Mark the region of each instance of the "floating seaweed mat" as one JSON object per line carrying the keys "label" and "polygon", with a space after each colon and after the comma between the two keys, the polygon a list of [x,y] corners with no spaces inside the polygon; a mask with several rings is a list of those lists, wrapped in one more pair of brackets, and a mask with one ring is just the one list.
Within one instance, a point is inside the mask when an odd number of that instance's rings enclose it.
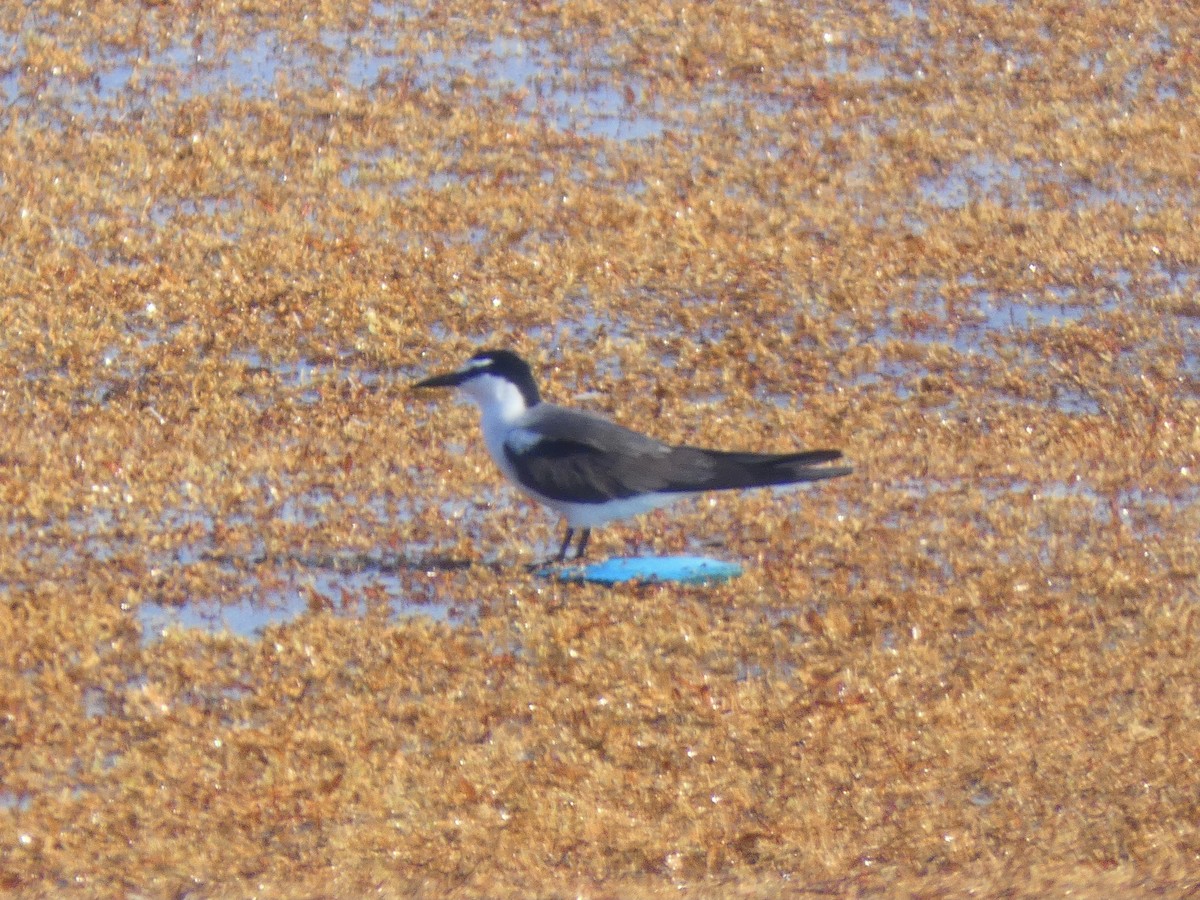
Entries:
{"label": "floating seaweed mat", "polygon": [[543,569],[539,574],[567,581],[584,581],[608,584],[628,582],[651,583],[672,582],[690,584],[700,584],[724,581],[739,576],[743,570],[739,564],[710,558],[693,556],[637,557],[619,557],[592,564]]}

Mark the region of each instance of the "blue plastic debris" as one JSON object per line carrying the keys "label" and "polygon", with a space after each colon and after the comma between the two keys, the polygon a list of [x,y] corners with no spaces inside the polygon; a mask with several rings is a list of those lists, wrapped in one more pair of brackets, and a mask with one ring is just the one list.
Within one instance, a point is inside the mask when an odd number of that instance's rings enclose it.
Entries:
{"label": "blue plastic debris", "polygon": [[653,583],[671,582],[689,584],[699,584],[723,581],[739,576],[743,570],[739,564],[704,557],[686,556],[665,557],[623,557],[586,565],[543,569],[540,574],[568,581],[586,581],[611,585],[624,582]]}

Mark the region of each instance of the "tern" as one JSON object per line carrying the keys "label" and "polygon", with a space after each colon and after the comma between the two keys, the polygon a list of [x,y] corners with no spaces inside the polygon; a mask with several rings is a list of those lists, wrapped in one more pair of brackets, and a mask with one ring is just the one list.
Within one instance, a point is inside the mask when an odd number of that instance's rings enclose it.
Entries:
{"label": "tern", "polygon": [[731,452],[667,444],[594,414],[543,402],[529,365],[518,355],[506,349],[479,351],[459,370],[416,381],[413,388],[457,387],[480,407],[482,431],[488,452],[503,475],[525,493],[564,517],[568,528],[556,559],[565,562],[574,534],[580,532],[574,559],[583,558],[592,528],[614,520],[632,517],[700,492],[765,487],[821,480],[850,474],[851,467],[824,465],[842,458],[841,450],[824,449],[785,453]]}

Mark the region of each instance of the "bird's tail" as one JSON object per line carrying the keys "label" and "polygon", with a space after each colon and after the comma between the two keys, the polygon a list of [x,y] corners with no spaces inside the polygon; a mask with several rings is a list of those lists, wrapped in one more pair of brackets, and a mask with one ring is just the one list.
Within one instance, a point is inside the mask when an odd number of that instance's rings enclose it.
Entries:
{"label": "bird's tail", "polygon": [[679,457],[678,477],[666,490],[685,492],[749,488],[782,485],[820,480],[843,476],[852,473],[852,467],[823,465],[842,458],[841,450],[817,450],[780,454],[717,451],[690,447],[678,447],[675,452]]}

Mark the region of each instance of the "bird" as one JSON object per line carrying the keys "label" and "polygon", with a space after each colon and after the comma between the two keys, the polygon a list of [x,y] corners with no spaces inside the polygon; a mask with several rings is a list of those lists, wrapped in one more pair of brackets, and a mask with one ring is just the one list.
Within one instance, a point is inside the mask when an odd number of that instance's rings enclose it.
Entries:
{"label": "bird", "polygon": [[825,465],[843,458],[841,450],[825,449],[783,453],[736,452],[667,444],[594,413],[543,402],[529,363],[509,349],[485,349],[474,354],[462,368],[414,382],[412,389],[455,387],[480,407],[482,432],[487,451],[504,476],[529,496],[564,517],[567,529],[555,561],[565,562],[573,539],[579,533],[574,559],[583,559],[592,529],[612,521],[632,517],[701,492],[774,486],[828,479],[851,474],[852,467]]}

